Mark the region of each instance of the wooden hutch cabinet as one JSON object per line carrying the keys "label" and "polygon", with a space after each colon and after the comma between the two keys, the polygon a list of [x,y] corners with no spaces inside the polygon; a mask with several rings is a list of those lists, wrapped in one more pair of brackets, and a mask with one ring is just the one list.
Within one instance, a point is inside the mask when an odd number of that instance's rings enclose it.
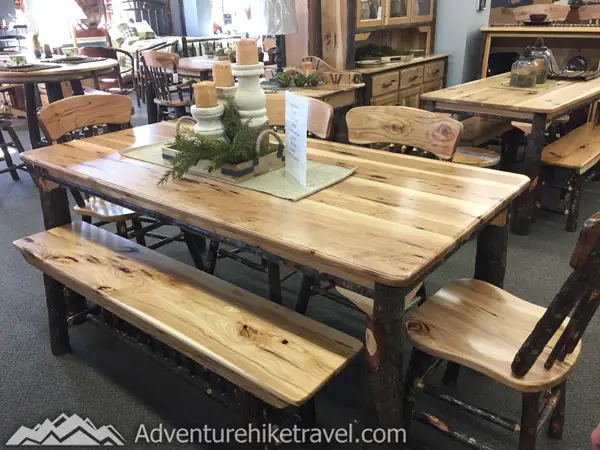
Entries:
{"label": "wooden hutch cabinet", "polygon": [[[318,4],[321,12],[319,25],[320,39],[316,46],[322,51],[321,57],[329,64],[337,69],[358,71],[362,74],[366,85],[363,105],[395,105],[415,107],[422,107],[420,98],[422,94],[441,89],[445,86],[448,58],[449,54],[433,54],[432,32],[435,28],[436,0],[314,0],[311,4]],[[357,67],[355,58],[356,50],[368,44],[391,47],[396,50],[415,50],[416,58],[409,62],[395,62],[373,67]]]}

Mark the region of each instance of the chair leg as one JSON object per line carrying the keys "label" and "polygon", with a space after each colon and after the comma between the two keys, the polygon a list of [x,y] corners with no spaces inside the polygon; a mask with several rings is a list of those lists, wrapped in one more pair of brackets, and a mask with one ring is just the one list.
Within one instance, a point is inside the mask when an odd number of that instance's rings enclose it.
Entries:
{"label": "chair leg", "polygon": [[415,398],[418,391],[419,390],[417,384],[424,375],[435,358],[415,348],[413,348],[411,355],[405,380],[403,404],[404,425],[408,433],[410,430],[410,425],[415,408]]}
{"label": "chair leg", "polygon": [[535,450],[539,415],[540,399],[541,393],[522,393],[522,404],[521,427],[519,442],[519,450]]}
{"label": "chair leg", "polygon": [[[134,231],[136,232],[140,231],[143,227],[143,226],[139,218],[133,218],[132,221]],[[137,243],[143,246],[146,246],[146,242],[144,234],[140,234],[135,237]]]}
{"label": "chair leg", "polygon": [[0,130],[0,147],[2,151],[7,168],[8,168],[12,178],[15,181],[19,181],[20,178],[15,167],[7,145],[3,135]]}
{"label": "chair leg", "polygon": [[584,181],[584,176],[580,174],[576,174],[573,179],[572,183],[572,187],[571,198],[569,205],[569,212],[567,220],[566,231],[573,232],[577,231],[580,205]]}
{"label": "chair leg", "polygon": [[202,239],[187,231],[183,231],[184,239],[196,268],[200,270],[205,271],[206,268],[202,257],[200,245],[198,243],[198,239]]}
{"label": "chair leg", "polygon": [[561,395],[549,423],[548,434],[550,438],[559,440],[562,439],[564,429],[565,415],[566,402],[567,390],[566,380],[560,385],[560,393]]}
{"label": "chair leg", "polygon": [[267,262],[268,277],[269,283],[269,297],[271,301],[277,304],[282,304],[282,297],[280,275],[280,268],[279,264],[272,262]]}
{"label": "chair leg", "polygon": [[120,221],[122,222],[116,222],[117,234],[116,232],[117,235],[125,238],[128,239],[128,234],[127,229],[126,222]]}
{"label": "chair leg", "polygon": [[315,283],[315,279],[307,275],[303,275],[301,286],[295,310],[297,312],[300,314],[305,315],[307,310],[311,295],[311,289]]}
{"label": "chair leg", "polygon": [[206,264],[205,271],[210,274],[214,274],[218,257],[219,242],[215,241],[211,241],[209,247],[206,260]]}

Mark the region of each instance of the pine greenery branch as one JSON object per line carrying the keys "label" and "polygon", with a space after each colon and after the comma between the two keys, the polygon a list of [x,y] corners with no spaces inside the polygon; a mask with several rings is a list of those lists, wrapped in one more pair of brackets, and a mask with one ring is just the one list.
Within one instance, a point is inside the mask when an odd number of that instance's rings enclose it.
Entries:
{"label": "pine greenery branch", "polygon": [[[222,122],[225,129],[226,141],[200,136],[190,131],[177,135],[173,141],[165,145],[179,151],[171,160],[171,167],[160,180],[159,184],[165,183],[170,179],[180,179],[194,166],[201,160],[210,160],[213,165],[211,170],[217,169],[226,164],[239,164],[253,159],[256,149],[256,144],[259,134],[264,130],[251,128],[248,121],[244,121],[240,118],[238,108],[231,100],[225,104],[225,111],[222,117]],[[261,148],[261,156],[274,152],[276,148],[264,144]]]}

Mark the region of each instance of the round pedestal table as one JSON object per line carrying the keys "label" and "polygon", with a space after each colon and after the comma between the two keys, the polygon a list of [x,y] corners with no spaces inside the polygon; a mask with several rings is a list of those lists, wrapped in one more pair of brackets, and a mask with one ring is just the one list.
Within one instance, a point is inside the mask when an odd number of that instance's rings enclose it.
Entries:
{"label": "round pedestal table", "polygon": [[42,141],[37,117],[38,97],[36,88],[38,83],[45,83],[48,101],[52,102],[62,99],[63,95],[60,82],[70,81],[74,95],[84,95],[81,79],[94,79],[96,87],[98,77],[111,72],[118,64],[118,60],[108,59],[100,61],[87,62],[79,64],[61,64],[57,67],[49,69],[26,72],[11,71],[3,70],[0,65],[0,83],[17,84],[23,84],[24,88],[27,119],[32,148],[36,148],[42,146]]}

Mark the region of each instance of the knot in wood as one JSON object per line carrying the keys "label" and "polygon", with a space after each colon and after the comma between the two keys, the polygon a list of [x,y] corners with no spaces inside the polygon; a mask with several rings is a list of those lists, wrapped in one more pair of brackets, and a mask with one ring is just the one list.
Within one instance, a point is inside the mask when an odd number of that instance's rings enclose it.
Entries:
{"label": "knot in wood", "polygon": [[390,122],[387,129],[393,133],[402,133],[404,130],[404,126],[402,123],[396,122]]}

